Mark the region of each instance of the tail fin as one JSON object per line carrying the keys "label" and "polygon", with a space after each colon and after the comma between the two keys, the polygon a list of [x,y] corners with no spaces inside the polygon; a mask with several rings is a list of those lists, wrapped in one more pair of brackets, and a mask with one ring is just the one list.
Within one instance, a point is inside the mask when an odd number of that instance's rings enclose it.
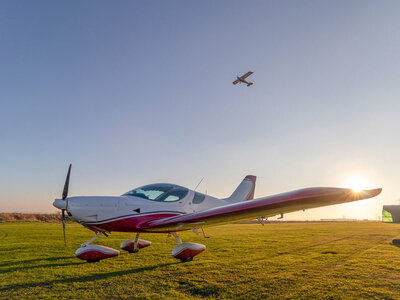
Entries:
{"label": "tail fin", "polygon": [[232,203],[239,202],[247,200],[251,200],[254,199],[254,195],[256,180],[256,176],[251,175],[247,175],[233,193],[229,198],[223,199],[225,200]]}
{"label": "tail fin", "polygon": [[247,86],[249,87],[249,86],[253,85],[253,82],[248,82]]}

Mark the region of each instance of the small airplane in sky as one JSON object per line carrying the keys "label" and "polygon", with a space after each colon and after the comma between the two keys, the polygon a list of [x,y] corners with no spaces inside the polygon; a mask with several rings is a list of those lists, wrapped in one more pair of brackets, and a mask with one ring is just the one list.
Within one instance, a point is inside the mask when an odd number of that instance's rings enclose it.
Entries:
{"label": "small airplane in sky", "polygon": [[145,185],[129,191],[120,196],[88,196],[68,197],[69,184],[71,169],[70,164],[68,171],[61,199],[55,199],[53,204],[56,208],[61,209],[64,238],[65,243],[65,225],[66,213],[70,219],[95,232],[95,236],[83,244],[75,252],[76,257],[89,262],[93,262],[120,255],[119,250],[99,245],[89,244],[102,234],[106,236],[112,232],[123,232],[136,233],[135,238],[124,241],[119,247],[131,254],[151,245],[151,242],[139,238],[139,233],[167,233],[173,235],[178,244],[172,251],[172,256],[184,262],[190,261],[197,255],[205,250],[206,246],[198,243],[183,243],[178,235],[178,231],[191,230],[198,235],[200,230],[206,238],[204,227],[235,223],[246,220],[257,219],[263,226],[265,218],[278,215],[282,218],[284,213],[292,212],[324,206],[350,202],[377,196],[381,192],[381,188],[356,192],[350,189],[322,187],[305,188],[275,195],[262,197],[254,199],[256,176],[250,175],[246,176],[233,193],[227,198],[219,199],[178,185],[163,183]]}
{"label": "small airplane in sky", "polygon": [[238,83],[243,83],[247,84],[248,87],[254,84],[252,83],[254,82],[249,82],[245,80],[246,78],[252,74],[254,73],[250,71],[245,74],[239,77],[238,75],[237,78],[233,83],[235,86]]}

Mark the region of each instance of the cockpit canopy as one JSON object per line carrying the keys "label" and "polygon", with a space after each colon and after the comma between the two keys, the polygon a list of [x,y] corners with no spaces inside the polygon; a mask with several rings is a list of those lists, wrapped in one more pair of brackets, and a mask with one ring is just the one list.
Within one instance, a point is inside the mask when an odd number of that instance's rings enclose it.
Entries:
{"label": "cockpit canopy", "polygon": [[152,184],[143,186],[132,190],[122,195],[125,196],[133,196],[138,197],[149,200],[163,202],[172,202],[180,200],[184,198],[188,194],[189,190],[186,188],[177,185],[160,183],[161,184]]}

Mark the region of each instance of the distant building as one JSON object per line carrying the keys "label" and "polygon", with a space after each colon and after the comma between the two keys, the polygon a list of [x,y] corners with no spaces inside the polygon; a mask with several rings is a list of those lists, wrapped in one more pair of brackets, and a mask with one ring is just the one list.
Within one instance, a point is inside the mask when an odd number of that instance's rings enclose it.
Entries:
{"label": "distant building", "polygon": [[400,205],[385,205],[383,206],[382,215],[382,222],[391,223],[400,223]]}

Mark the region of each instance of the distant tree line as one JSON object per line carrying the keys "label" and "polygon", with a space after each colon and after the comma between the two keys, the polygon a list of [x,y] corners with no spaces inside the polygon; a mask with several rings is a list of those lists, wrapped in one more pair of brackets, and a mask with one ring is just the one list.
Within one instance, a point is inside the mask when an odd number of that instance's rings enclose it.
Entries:
{"label": "distant tree line", "polygon": [[61,222],[61,213],[47,214],[38,214],[16,213],[0,213],[0,222],[29,222],[33,221],[42,222],[48,222],[50,223]]}

